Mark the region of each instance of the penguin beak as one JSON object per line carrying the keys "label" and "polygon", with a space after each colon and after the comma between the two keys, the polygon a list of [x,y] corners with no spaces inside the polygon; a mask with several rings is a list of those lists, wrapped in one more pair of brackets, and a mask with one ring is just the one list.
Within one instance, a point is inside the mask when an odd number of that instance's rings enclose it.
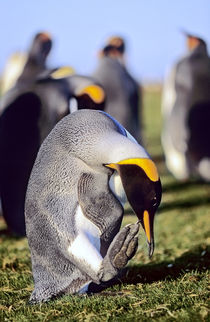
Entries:
{"label": "penguin beak", "polygon": [[149,258],[151,258],[153,254],[154,250],[154,237],[153,230],[154,216],[150,216],[148,211],[146,209],[143,213],[143,217],[141,221],[143,227],[145,231],[149,248]]}
{"label": "penguin beak", "polygon": [[144,230],[146,235],[149,248],[149,257],[151,258],[153,254],[154,250],[154,235],[153,231],[154,219],[155,212],[159,206],[161,198],[162,190],[160,181],[156,166],[155,165],[152,160],[148,159],[138,158],[140,159],[129,159],[120,161],[120,162],[108,164],[106,166],[115,170],[119,173],[123,186],[125,193],[130,204],[139,219]]}

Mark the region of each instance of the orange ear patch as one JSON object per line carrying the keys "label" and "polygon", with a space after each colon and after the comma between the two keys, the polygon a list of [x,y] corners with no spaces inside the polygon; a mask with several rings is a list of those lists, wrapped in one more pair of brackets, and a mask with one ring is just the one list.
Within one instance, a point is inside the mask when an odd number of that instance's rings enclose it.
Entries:
{"label": "orange ear patch", "polygon": [[80,90],[77,94],[77,96],[82,96],[80,95],[87,94],[95,103],[99,103],[98,104],[103,102],[105,98],[105,94],[103,89],[100,86],[96,85],[90,85]]}
{"label": "orange ear patch", "polygon": [[159,175],[156,167],[154,163],[151,159],[143,158],[135,158],[133,159],[128,159],[120,161],[116,163],[112,163],[105,165],[108,167],[113,169],[118,170],[118,164],[121,165],[126,165],[131,164],[136,165],[142,168],[150,180],[155,182],[159,180]]}
{"label": "orange ear patch", "polygon": [[192,50],[197,47],[200,43],[199,39],[198,39],[195,37],[188,37],[187,42],[188,47],[191,51]]}
{"label": "orange ear patch", "polygon": [[40,32],[39,38],[44,41],[52,40],[51,39],[51,35],[50,34],[46,32],[42,32],[41,34]]}

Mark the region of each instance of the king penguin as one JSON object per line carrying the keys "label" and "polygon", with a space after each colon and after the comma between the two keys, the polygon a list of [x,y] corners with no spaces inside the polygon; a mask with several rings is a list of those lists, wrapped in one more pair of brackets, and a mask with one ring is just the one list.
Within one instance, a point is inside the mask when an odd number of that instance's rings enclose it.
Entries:
{"label": "king penguin", "polygon": [[107,98],[105,106],[105,111],[119,121],[135,138],[138,142],[143,143],[142,132],[142,105],[141,90],[140,86],[130,73],[128,71],[125,64],[125,52],[126,48],[124,39],[118,36],[108,39],[107,43],[100,53],[99,61],[93,75],[101,84],[104,88],[107,95]]}
{"label": "king penguin", "polygon": [[[153,228],[154,216],[161,199],[161,184],[157,169],[145,150],[116,120],[103,111],[89,110],[79,110],[65,117],[54,127],[41,146],[31,173],[26,195],[25,212],[27,237],[31,254],[33,276],[35,285],[30,300],[31,304],[41,302],[63,294],[87,292],[91,282],[100,284],[115,277],[119,272],[135,254],[138,243],[139,222],[145,231],[149,248],[149,256],[152,256],[154,249],[154,237]],[[120,230],[126,199],[130,204],[138,218],[137,223],[128,225]]]}
{"label": "king penguin", "polygon": [[25,236],[25,229],[24,206],[26,189],[31,170],[39,148],[45,138],[60,119],[74,110],[79,109],[85,105],[88,108],[103,109],[105,97],[105,93],[102,87],[97,84],[92,78],[76,75],[72,75],[71,69],[67,67],[62,67],[46,73],[38,78],[20,93],[15,87],[10,91],[10,95],[4,98],[3,111],[0,117],[0,194],[3,216],[6,222],[9,232],[19,236]]}
{"label": "king penguin", "polygon": [[178,180],[187,180],[193,177],[210,182],[210,150],[209,146],[210,134],[210,129],[209,125],[210,119],[210,59],[208,55],[207,48],[205,41],[199,37],[185,32],[186,41],[187,39],[188,54],[175,65],[166,79],[163,90],[162,109],[163,120],[162,143],[168,169]]}

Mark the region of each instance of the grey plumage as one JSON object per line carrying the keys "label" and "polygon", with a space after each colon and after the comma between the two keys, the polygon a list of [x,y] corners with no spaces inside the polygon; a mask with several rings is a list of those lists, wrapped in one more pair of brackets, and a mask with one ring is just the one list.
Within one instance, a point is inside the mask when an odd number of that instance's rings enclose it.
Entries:
{"label": "grey plumage", "polygon": [[[28,186],[25,207],[26,229],[31,254],[33,275],[35,284],[35,288],[29,301],[34,302],[45,301],[60,294],[74,293],[86,290],[90,282],[101,283],[114,277],[135,253],[138,241],[136,235],[139,229],[139,224],[130,225],[119,231],[123,214],[123,203],[126,187],[119,182],[116,172],[111,169],[112,163],[129,158],[143,158],[143,160],[149,160],[147,153],[128,133],[121,125],[107,114],[99,111],[89,110],[81,110],[63,118],[54,128],[44,141],[38,153],[31,175]],[[146,203],[143,196],[133,204],[140,204],[142,208],[147,204],[153,216],[159,204],[161,195],[159,182],[148,181],[147,186],[151,188],[151,192]],[[154,186],[158,188],[158,193],[152,193]],[[146,175],[142,171],[142,183]],[[141,196],[144,189],[139,187]],[[157,201],[151,206],[153,198]],[[151,216],[150,221],[152,227],[153,220]],[[127,196],[132,198],[128,192]]]}
{"label": "grey plumage", "polygon": [[[167,166],[177,179],[186,179],[192,176],[197,176],[209,181],[210,179],[210,151],[209,147],[210,132],[208,124],[210,120],[210,59],[208,55],[205,42],[199,38],[190,35],[189,37],[193,37],[198,40],[199,44],[191,50],[189,54],[177,63],[171,73],[171,79],[167,81],[163,95],[168,98],[163,101],[163,112],[164,124],[162,136],[162,140]],[[202,170],[202,163],[205,159],[206,170]],[[170,97],[174,97],[170,103],[169,101]]]}
{"label": "grey plumage", "polygon": [[52,46],[52,41],[51,37],[48,33],[44,32],[40,32],[35,35],[28,51],[28,56],[22,72],[18,79],[17,80],[16,85],[19,84],[19,86],[25,86],[23,85],[29,86],[29,82],[30,83],[34,82],[39,74],[47,70],[46,63],[47,58],[51,50]]}
{"label": "grey plumage", "polygon": [[[142,114],[141,90],[140,86],[137,82],[131,75],[128,71],[123,60],[122,53],[118,51],[117,47],[108,45],[108,46],[104,48],[103,53],[100,58],[97,66],[93,74],[94,77],[101,83],[105,90],[107,97],[105,108],[106,112],[111,115],[117,120],[135,137],[138,142],[142,143],[142,125],[141,112]],[[114,55],[111,54],[114,49]]]}
{"label": "grey plumage", "polygon": [[46,61],[50,52],[52,45],[52,41],[51,37],[48,33],[44,32],[39,32],[34,36],[30,46],[28,50],[25,54],[21,53],[16,53],[11,56],[8,61],[5,67],[5,70],[1,78],[3,82],[1,90],[1,94],[5,94],[8,90],[15,86],[19,85],[19,88],[23,90],[24,86],[28,87],[32,83],[35,81],[37,76],[41,73],[47,70]]}
{"label": "grey plumage", "polygon": [[35,83],[39,74],[45,73],[47,72],[46,61],[50,52],[52,45],[52,39],[47,33],[41,32],[35,35],[28,51],[27,57],[21,73],[17,79],[15,83],[9,91],[8,90],[2,98],[1,96],[0,107],[0,115],[7,106],[11,103],[19,96],[24,93],[32,91]]}

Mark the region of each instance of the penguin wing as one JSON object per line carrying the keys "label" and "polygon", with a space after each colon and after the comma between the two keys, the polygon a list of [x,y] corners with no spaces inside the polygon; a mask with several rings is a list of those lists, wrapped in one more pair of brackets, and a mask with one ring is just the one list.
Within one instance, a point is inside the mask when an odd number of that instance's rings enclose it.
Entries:
{"label": "penguin wing", "polygon": [[[90,277],[93,281],[97,283],[99,282],[98,278],[102,262],[109,245],[119,230],[122,218],[123,211],[119,203],[108,189],[108,183],[107,176],[103,176],[92,173],[82,173],[82,174],[78,182],[78,202],[79,204],[75,212],[75,218],[74,218],[76,234],[75,238],[68,248],[68,253],[75,266]],[[107,184],[107,189],[104,188],[104,184]]]}
{"label": "penguin wing", "polygon": [[[78,184],[78,198],[79,204],[85,216],[98,227],[102,234],[108,235],[112,233],[113,228],[112,225],[119,222],[117,221],[122,219],[121,217],[123,210],[121,205],[114,196],[109,189],[107,175],[103,180],[100,173],[100,175],[88,173],[83,173],[80,178]],[[108,187],[104,187],[105,184]]]}
{"label": "penguin wing", "polygon": [[101,174],[91,173],[82,173],[82,174],[78,182],[78,201],[79,205],[75,215],[75,223],[77,234],[75,239],[68,249],[69,254],[73,259],[74,264],[82,271],[92,278],[97,279],[96,277],[100,269],[102,260],[106,253],[110,243],[119,230],[121,225],[123,210],[120,204],[108,188],[108,180],[107,175],[101,176]]}

